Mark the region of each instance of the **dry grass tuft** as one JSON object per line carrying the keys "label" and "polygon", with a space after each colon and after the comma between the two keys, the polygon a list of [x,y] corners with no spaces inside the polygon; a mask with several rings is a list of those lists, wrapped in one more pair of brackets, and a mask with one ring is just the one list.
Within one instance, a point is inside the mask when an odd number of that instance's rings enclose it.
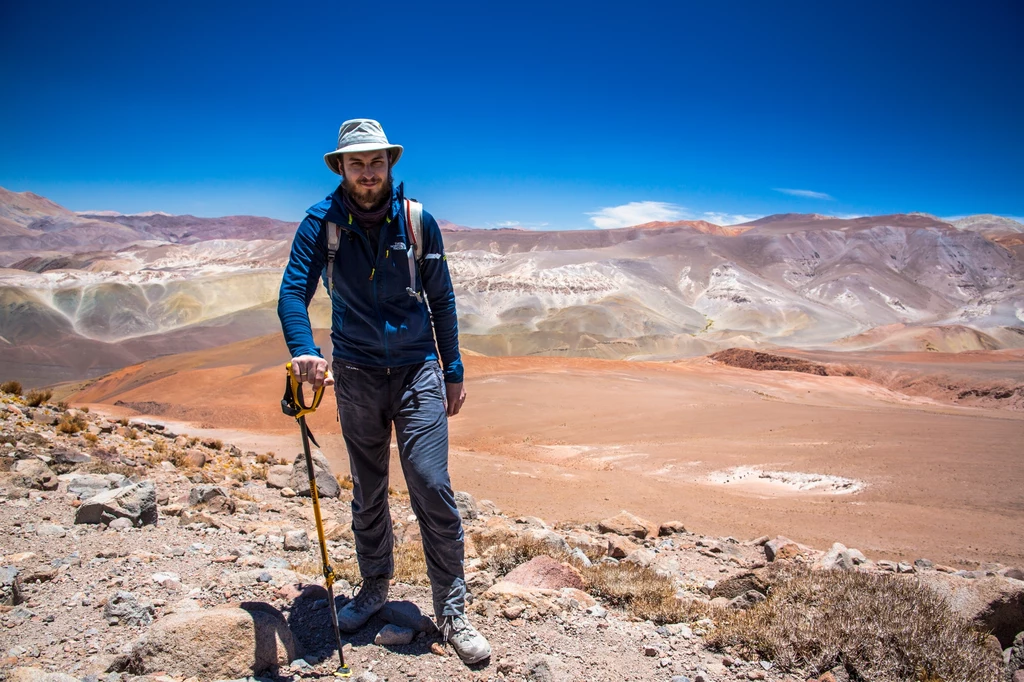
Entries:
{"label": "dry grass tuft", "polygon": [[354,488],[354,483],[352,477],[348,474],[343,475],[345,476],[339,475],[334,476],[338,482],[341,489],[350,491]]}
{"label": "dry grass tuft", "polygon": [[639,619],[652,621],[659,624],[684,622],[710,616],[715,612],[707,603],[695,601],[689,603],[676,597],[676,589],[671,579],[659,575],[653,570],[630,563],[621,562],[617,564],[598,564],[581,569],[588,593],[602,598],[612,605],[620,607]]}
{"label": "dry grass tuft", "polygon": [[70,435],[81,432],[87,428],[87,422],[80,414],[73,417],[65,413],[60,419],[56,427],[58,432]]}
{"label": "dry grass tuft", "polygon": [[92,444],[96,444],[99,440],[99,436],[95,434],[91,433],[85,433],[81,436],[89,443]]}
{"label": "dry grass tuft", "polygon": [[21,382],[11,380],[13,381],[7,381],[0,384],[0,392],[21,396],[23,389]]}
{"label": "dry grass tuft", "polygon": [[[426,572],[426,562],[421,543],[403,543],[395,546],[393,551],[394,559],[394,574],[392,580],[412,585],[426,586],[430,584]],[[336,577],[345,580],[354,585],[362,580],[357,561],[353,558],[345,562],[331,561],[331,565]],[[304,562],[294,568],[295,572],[308,576],[322,576],[322,566],[319,559]]]}
{"label": "dry grass tuft", "polygon": [[707,643],[718,648],[731,647],[746,658],[756,656],[773,661],[785,670],[803,668],[821,673],[842,664],[858,678],[882,682],[902,680],[969,680],[973,682],[996,682],[1001,679],[1001,661],[985,647],[984,636],[952,612],[941,597],[907,579],[894,576],[832,571],[794,570],[777,575],[766,601],[748,610],[723,614]]}
{"label": "dry grass tuft", "polygon": [[25,396],[26,404],[31,407],[37,407],[48,401],[52,398],[52,391],[48,390],[32,390]]}
{"label": "dry grass tuft", "polygon": [[80,472],[101,475],[112,473],[120,474],[127,477],[131,477],[139,472],[134,468],[126,465],[94,460],[94,461],[84,464],[77,470]]}
{"label": "dry grass tuft", "polygon": [[166,441],[162,438],[156,438],[153,443],[152,450],[157,453],[165,453],[167,450],[167,446]]}
{"label": "dry grass tuft", "polygon": [[485,557],[487,566],[496,576],[501,577],[507,574],[520,565],[538,556],[547,555],[564,561],[568,558],[543,541],[529,537],[515,536],[500,539],[486,534],[474,533],[472,537],[474,543],[481,556]]}

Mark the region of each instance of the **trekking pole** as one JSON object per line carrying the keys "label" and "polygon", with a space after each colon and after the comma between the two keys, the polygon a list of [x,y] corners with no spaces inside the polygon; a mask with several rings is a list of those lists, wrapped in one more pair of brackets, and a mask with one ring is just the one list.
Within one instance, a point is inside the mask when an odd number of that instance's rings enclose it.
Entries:
{"label": "trekking pole", "polygon": [[304,402],[301,384],[292,371],[292,365],[289,361],[286,366],[287,375],[285,393],[281,403],[283,413],[295,418],[300,427],[319,543],[324,577],[329,600],[328,603],[339,656],[339,668],[334,672],[334,677],[345,678],[351,677],[351,671],[344,661],[343,646],[334,599],[333,586],[335,576],[328,557],[318,497],[318,493],[309,441],[320,447],[309,430],[304,416],[314,412],[318,408],[323,396],[324,386],[315,391],[311,405],[307,406]]}

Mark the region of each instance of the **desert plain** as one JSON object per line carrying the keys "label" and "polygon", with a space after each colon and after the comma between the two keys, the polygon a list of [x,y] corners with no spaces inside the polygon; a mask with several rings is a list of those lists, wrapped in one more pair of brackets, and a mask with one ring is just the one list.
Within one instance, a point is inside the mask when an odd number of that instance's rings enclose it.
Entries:
{"label": "desert plain", "polygon": [[[1024,352],[992,351],[963,354],[871,354],[839,357],[862,372],[919,378],[915,396],[864,378],[738,368],[704,357],[668,362],[631,362],[581,358],[497,358],[466,354],[468,403],[451,423],[451,470],[454,486],[495,502],[509,514],[580,522],[622,509],[653,519],[680,519],[694,532],[747,539],[776,533],[818,548],[838,541],[863,550],[870,558],[928,559],[967,568],[994,561],[1016,566],[1024,557],[1024,414],[981,404],[955,404],[956,385],[1023,379]],[[170,424],[188,422],[191,433],[226,438],[240,447],[292,457],[299,447],[298,428],[278,410],[287,352],[279,336],[267,336],[220,348],[153,360],[75,388],[74,402],[115,415],[138,416]],[[332,393],[327,390],[322,406],[309,422],[336,472],[349,471]],[[404,487],[396,448],[392,446],[392,486]],[[836,356],[792,351],[787,356],[836,361]]]}

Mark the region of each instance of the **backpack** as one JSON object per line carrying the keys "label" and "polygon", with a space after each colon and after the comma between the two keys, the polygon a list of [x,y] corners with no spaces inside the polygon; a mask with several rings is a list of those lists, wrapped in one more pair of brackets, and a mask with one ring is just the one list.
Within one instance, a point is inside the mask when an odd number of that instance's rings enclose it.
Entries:
{"label": "backpack", "polygon": [[[423,223],[422,219],[423,205],[415,200],[402,198],[406,216],[405,226],[408,245],[407,252],[408,264],[411,283],[414,287],[417,280],[416,276],[419,266],[423,259],[423,248],[422,243]],[[327,222],[328,252],[326,270],[329,291],[333,297],[333,265],[340,241],[341,228],[337,223]],[[418,301],[423,302],[423,293],[415,291],[411,286],[406,288],[407,292]]]}

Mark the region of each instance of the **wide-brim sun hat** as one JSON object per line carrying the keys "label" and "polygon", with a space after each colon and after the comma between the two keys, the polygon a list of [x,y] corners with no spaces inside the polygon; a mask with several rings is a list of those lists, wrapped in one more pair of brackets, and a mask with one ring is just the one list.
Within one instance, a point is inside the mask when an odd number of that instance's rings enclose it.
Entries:
{"label": "wide-brim sun hat", "polygon": [[344,122],[339,129],[337,149],[324,155],[324,161],[331,171],[341,176],[339,165],[342,154],[382,150],[389,150],[390,165],[394,166],[398,161],[403,151],[403,147],[389,142],[379,122],[371,119],[352,119]]}

